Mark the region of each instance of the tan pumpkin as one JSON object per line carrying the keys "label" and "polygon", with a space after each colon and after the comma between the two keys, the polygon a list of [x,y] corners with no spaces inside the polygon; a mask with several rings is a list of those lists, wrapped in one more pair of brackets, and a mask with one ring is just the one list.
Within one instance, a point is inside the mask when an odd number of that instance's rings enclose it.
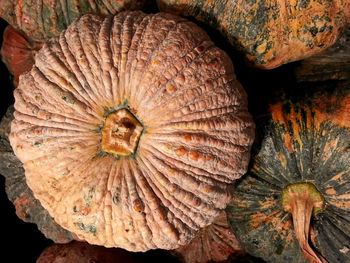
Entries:
{"label": "tan pumpkin", "polygon": [[254,125],[247,109],[247,100],[245,92],[235,77],[232,64],[228,56],[213,44],[203,30],[187,20],[164,13],[149,15],[139,12],[122,12],[115,16],[103,17],[88,14],[77,20],[62,34],[46,43],[37,55],[35,65],[31,71],[21,76],[19,85],[15,92],[15,118],[12,122],[10,140],[15,153],[24,165],[27,182],[35,196],[59,224],[89,243],[113,247],[121,247],[135,251],[143,251],[156,248],[173,249],[190,242],[199,229],[212,223],[230,200],[232,183],[246,172],[254,133]]}
{"label": "tan pumpkin", "polygon": [[235,260],[245,255],[246,253],[241,246],[234,235],[231,231],[226,218],[226,213],[223,211],[214,221],[210,226],[203,228],[191,242],[187,245],[179,248],[173,252],[177,256],[185,263],[196,263],[219,262],[230,260]]}

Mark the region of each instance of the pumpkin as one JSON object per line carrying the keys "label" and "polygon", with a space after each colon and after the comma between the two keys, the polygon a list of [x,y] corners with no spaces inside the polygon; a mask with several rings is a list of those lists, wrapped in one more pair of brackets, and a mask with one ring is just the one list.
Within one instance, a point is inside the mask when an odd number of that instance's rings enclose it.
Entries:
{"label": "pumpkin", "polygon": [[14,106],[10,106],[0,123],[0,174],[5,177],[6,193],[9,199],[13,204],[15,208],[16,214],[19,218],[25,222],[36,224],[38,228],[45,236],[45,237],[50,239],[57,243],[65,243],[69,242],[77,237],[57,224],[54,220],[42,206],[39,201],[34,197],[32,192],[27,186],[22,163],[18,159],[14,154],[9,142],[10,124],[13,119]]}
{"label": "pumpkin", "polygon": [[226,217],[226,213],[223,211],[214,221],[211,225],[201,229],[197,235],[188,245],[181,247],[174,251],[174,254],[178,256],[183,262],[190,263],[222,262],[228,259],[234,260],[245,255],[246,254],[231,231],[228,225]]}
{"label": "pumpkin", "polygon": [[107,248],[91,245],[87,243],[74,241],[67,244],[53,244],[47,247],[40,255],[36,262],[37,263],[98,263],[122,263],[126,262],[131,263],[135,263],[139,262],[132,254],[124,250],[117,248]]}
{"label": "pumpkin", "polygon": [[308,58],[300,62],[300,64],[296,66],[295,72],[296,80],[299,82],[313,82],[333,80],[350,80],[350,28],[348,28],[342,36],[338,40],[335,45],[316,55]]}
{"label": "pumpkin", "polygon": [[133,10],[142,8],[145,4],[143,0],[120,0],[122,1],[106,0],[102,1],[98,0],[72,0],[68,1],[54,0],[37,1],[27,0],[2,0],[0,3],[0,16],[16,29],[25,34],[31,41],[43,43],[48,39],[57,35],[63,30],[67,28],[75,19],[84,14],[91,13],[104,15],[115,14],[125,9]]}
{"label": "pumpkin", "polygon": [[298,89],[285,91],[283,96],[277,98],[270,106],[267,115],[256,121],[260,140],[254,147],[250,168],[246,176],[237,183],[233,198],[226,210],[231,229],[243,247],[249,253],[270,262],[350,262],[350,173],[350,83],[339,81],[332,84],[327,82],[308,89]]}
{"label": "pumpkin", "polygon": [[5,28],[3,38],[3,42],[1,48],[1,56],[2,60],[5,64],[10,72],[14,77],[14,85],[17,86],[19,77],[21,74],[31,69],[31,68],[34,63],[34,56],[37,50],[39,50],[41,46],[40,44],[28,41],[23,35],[11,26],[10,25]]}
{"label": "pumpkin", "polygon": [[333,44],[349,22],[350,16],[350,2],[346,0],[339,0],[321,1],[317,0],[303,1],[276,0],[272,1],[260,0],[249,1],[243,0],[200,0],[196,1],[178,0],[157,0],[160,10],[180,15],[191,17],[218,30],[233,46],[245,54],[248,61],[258,67],[265,69],[272,69],[289,62],[299,60],[320,52]]}
{"label": "pumpkin", "polygon": [[93,15],[85,15],[77,20],[61,35],[48,41],[37,54],[35,64],[29,73],[21,75],[19,85],[15,92],[15,117],[11,125],[10,143],[15,153],[24,166],[27,183],[36,197],[58,224],[89,243],[111,247],[120,247],[135,251],[143,251],[156,248],[173,249],[190,242],[200,228],[207,226],[219,215],[231,198],[232,183],[246,172],[250,156],[250,149],[254,135],[254,124],[247,110],[247,99],[245,91],[236,79],[231,61],[227,55],[213,44],[203,30],[187,20],[164,13],[149,15],[139,12],[122,12],[115,16],[104,17]]}

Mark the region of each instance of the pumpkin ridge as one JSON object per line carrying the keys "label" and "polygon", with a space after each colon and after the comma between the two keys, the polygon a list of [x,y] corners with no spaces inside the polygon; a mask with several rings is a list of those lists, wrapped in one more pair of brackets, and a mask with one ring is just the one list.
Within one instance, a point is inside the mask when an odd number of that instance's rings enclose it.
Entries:
{"label": "pumpkin ridge", "polygon": [[[207,169],[198,169],[200,168],[191,171],[199,171],[208,175],[205,177],[209,177],[214,176],[215,180],[220,180],[215,178],[216,177],[220,177],[221,181],[220,179],[221,182],[226,182],[225,178],[226,179],[229,180],[229,176],[226,176],[225,173],[221,173],[221,172],[214,168],[212,169],[208,169],[209,173],[208,174]],[[187,162],[185,161],[189,158],[185,159],[176,158],[175,155],[170,155],[170,153],[166,154],[151,146],[153,151],[161,153],[161,154],[166,156],[166,158],[170,158],[177,161],[177,166],[179,166],[183,168],[186,168],[182,165],[188,166],[193,169],[194,167],[187,161]],[[217,163],[220,161],[216,160],[214,161]],[[198,175],[200,175],[199,172]]]}
{"label": "pumpkin ridge", "polygon": [[[186,174],[191,176],[186,179],[182,172],[177,170],[175,168],[168,166],[170,170],[168,169],[172,175],[167,180],[172,184],[172,188],[176,188],[180,186],[184,181],[192,186],[190,187],[183,187],[182,191],[189,193],[189,194],[185,196],[190,196],[194,195],[192,199],[196,200],[197,199],[196,195],[201,197],[204,200],[200,202],[195,201],[187,205],[186,200],[182,202],[191,209],[195,209],[197,212],[202,210],[209,211],[206,213],[210,214],[209,209],[210,205],[213,205],[209,197],[210,192],[213,185],[202,185],[203,183],[202,181],[198,180],[198,178],[187,172]],[[222,191],[218,190],[218,192],[225,193],[224,188]],[[165,167],[167,164],[162,163]]]}
{"label": "pumpkin ridge", "polygon": [[[36,65],[41,72],[46,75],[50,74],[50,78],[48,80],[54,84],[63,86],[62,82],[65,76],[69,76],[68,80],[69,80],[70,85],[67,83],[63,89],[66,92],[70,92],[76,99],[82,103],[86,104],[88,106],[90,103],[90,101],[82,96],[74,86],[73,84],[76,80],[75,75],[70,73],[72,69],[67,67],[67,65],[55,55],[54,56],[53,51],[50,46],[51,42],[47,42],[42,48],[45,54],[40,53],[36,60]],[[49,61],[50,68],[46,69],[40,66],[44,63],[45,64]],[[56,45],[56,47],[61,49],[60,45]],[[83,87],[78,87],[81,89]]]}
{"label": "pumpkin ridge", "polygon": [[[197,204],[194,205],[189,203],[187,205],[187,200],[183,200],[183,203],[179,202],[179,205],[186,205],[189,211],[195,209],[197,213],[198,212],[203,208],[204,205],[206,208],[209,208],[209,204],[207,203],[202,202],[198,204],[200,207],[196,208]],[[196,188],[188,187],[184,187],[178,191],[182,192],[186,192],[185,198],[186,197],[190,196],[194,197],[191,199],[195,200],[198,198],[193,194],[196,194],[195,189]],[[183,180],[177,180],[173,181],[170,179],[174,177],[160,179],[166,184],[171,183],[171,188],[177,188],[182,185],[181,184]],[[186,181],[192,185],[194,184],[198,184],[198,182],[194,179],[196,178],[186,178]],[[177,193],[172,193],[172,191],[171,191],[169,192],[168,192],[171,196],[179,194]],[[154,165],[153,168],[159,172],[163,172],[158,168],[158,170]],[[199,196],[203,198],[202,193],[199,193]],[[161,165],[164,165],[163,161]],[[165,188],[164,191],[168,191]],[[205,211],[208,211],[208,209],[205,209]],[[201,217],[200,213],[199,216]],[[210,212],[207,213],[210,214]]]}
{"label": "pumpkin ridge", "polygon": [[[151,71],[151,67],[154,67],[156,61],[159,63],[155,58],[155,56],[158,56],[160,49],[163,48],[166,42],[169,38],[171,34],[178,26],[180,24],[186,22],[183,20],[176,21],[172,20],[168,21],[171,25],[167,25],[167,31],[162,34],[162,39],[157,41],[157,45],[153,45],[152,49],[148,48],[146,50],[151,51],[146,53],[146,58],[144,53],[140,53],[145,50],[145,45],[149,40],[145,39],[145,34],[146,36],[149,30],[153,31],[152,29],[148,29],[152,26],[152,22],[154,22],[156,26],[158,21],[152,21],[157,19],[165,18],[167,16],[164,14],[161,16],[154,15],[143,30],[139,38],[138,42],[140,45],[136,52],[135,58],[142,61],[143,64],[147,65],[143,67],[144,70],[138,73],[138,83],[133,84],[135,77],[132,78],[131,82],[130,87],[140,85],[138,86],[142,86],[142,81],[146,78],[145,74],[147,71]],[[137,104],[147,103],[147,101],[143,101],[145,92],[148,92],[148,89],[143,89],[143,92],[137,92],[137,94],[130,94],[130,99]],[[137,65],[130,68],[131,75],[135,76]],[[147,58],[150,61],[147,63]],[[150,86],[154,83],[152,83],[148,86]],[[149,96],[150,99],[153,96]],[[133,65],[132,61],[130,64]],[[161,30],[164,31],[164,29]],[[166,72],[166,70],[163,71]]]}
{"label": "pumpkin ridge", "polygon": [[[165,189],[161,190],[162,189],[158,189],[161,193],[163,200],[162,199],[163,204],[167,205],[172,212],[177,211],[179,211],[179,208],[174,205],[169,201],[176,201],[175,204],[180,206],[183,210],[181,210],[180,217],[177,218],[182,221],[182,223],[187,225],[189,227],[194,230],[198,229],[203,223],[202,222],[207,220],[203,216],[195,212],[199,212],[201,210],[194,211],[192,210],[196,210],[194,206],[181,202],[183,203],[179,202],[183,199],[180,198],[187,198],[186,196],[182,197],[182,193],[177,193],[175,197],[173,194]],[[158,179],[154,176],[152,176],[154,181],[158,181],[159,183],[160,178]],[[156,167],[151,164],[148,165],[151,165],[154,170],[158,171]],[[209,212],[208,215],[211,216],[213,212]],[[184,192],[184,189],[179,191]],[[176,187],[178,186],[174,186],[172,187]],[[163,182],[166,183],[168,182]]]}
{"label": "pumpkin ridge", "polygon": [[[190,47],[185,52],[185,54],[181,54],[181,56],[173,61],[166,63],[168,64],[164,70],[164,75],[170,75],[170,77],[166,77],[166,80],[161,85],[165,87],[169,82],[174,86],[183,85],[183,80],[177,81],[177,79],[183,77],[181,72],[188,68],[196,59],[200,58],[204,54],[199,54],[198,52],[194,52]],[[166,100],[162,104],[158,104],[155,100],[159,97],[156,95],[162,94],[162,89],[157,89],[155,94],[151,89],[147,89],[144,94],[149,94],[148,95],[148,100],[143,100],[144,105],[151,103],[155,106],[149,110],[155,110],[156,107],[160,108],[164,105],[168,105]],[[180,24],[189,26],[193,25],[186,21],[177,22],[176,26],[170,29],[166,39],[164,39],[162,43],[162,47],[166,48],[167,41],[171,40],[174,37],[171,35],[177,35],[187,31],[184,27],[183,29],[178,27]],[[185,89],[180,89],[181,91],[179,95],[177,95],[176,88],[175,89],[174,95],[169,97],[169,101],[174,100],[178,97],[175,96],[183,95],[187,90]],[[159,64],[160,62],[158,60],[154,60],[152,64],[154,68],[160,67]],[[203,35],[201,39],[196,41],[206,41],[211,42],[207,36]],[[154,82],[151,82],[150,86],[157,81],[156,74],[153,76]],[[198,53],[194,56],[187,57],[191,53]],[[185,65],[180,68],[181,64],[180,62],[184,62]],[[192,49],[195,43],[191,43]],[[186,60],[186,57],[190,59],[190,61]],[[156,51],[160,53],[160,49]],[[140,98],[143,94],[140,94],[139,97]],[[174,83],[177,82],[175,81],[179,82],[179,84]],[[157,53],[153,55],[158,55]]]}

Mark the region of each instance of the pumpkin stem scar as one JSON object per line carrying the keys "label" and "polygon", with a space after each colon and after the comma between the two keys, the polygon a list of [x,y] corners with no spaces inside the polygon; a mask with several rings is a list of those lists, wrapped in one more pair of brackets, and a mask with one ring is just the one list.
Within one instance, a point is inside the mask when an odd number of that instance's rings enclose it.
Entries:
{"label": "pumpkin stem scar", "polygon": [[321,256],[316,253],[310,246],[308,242],[309,238],[310,226],[310,222],[312,214],[316,214],[320,212],[324,207],[325,203],[324,198],[312,183],[296,183],[288,185],[283,189],[282,196],[282,206],[285,211],[292,214],[294,228],[295,234],[303,253],[305,257],[309,259],[311,263],[326,263],[327,261]]}
{"label": "pumpkin stem scar", "polygon": [[120,109],[111,113],[107,116],[102,129],[102,138],[101,145],[102,151],[120,156],[129,156],[135,154],[138,144],[141,135],[143,130],[143,126],[129,110],[125,108]]}

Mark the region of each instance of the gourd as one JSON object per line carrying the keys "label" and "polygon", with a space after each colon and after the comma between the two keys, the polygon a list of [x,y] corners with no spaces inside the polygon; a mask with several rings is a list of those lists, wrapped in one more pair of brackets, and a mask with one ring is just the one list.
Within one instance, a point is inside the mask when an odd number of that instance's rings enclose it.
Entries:
{"label": "gourd", "polygon": [[235,77],[231,61],[227,55],[213,44],[203,30],[187,20],[164,13],[149,15],[139,12],[122,12],[115,16],[104,17],[86,14],[74,22],[59,37],[49,40],[37,54],[35,64],[31,70],[20,77],[19,85],[15,92],[15,117],[11,125],[10,142],[15,154],[23,164],[28,185],[36,197],[58,224],[76,235],[79,239],[108,247],[120,247],[135,251],[144,251],[155,248],[174,249],[189,242],[201,228],[210,224],[226,206],[232,195],[232,183],[246,172],[250,156],[250,149],[254,135],[254,124],[247,110],[247,100],[245,92]]}
{"label": "gourd", "polygon": [[232,261],[245,255],[246,253],[236,239],[227,223],[226,213],[223,211],[214,221],[212,224],[200,230],[200,231],[192,241],[187,245],[179,248],[174,251],[174,254],[178,256],[183,262],[188,263],[222,262],[228,260]]}
{"label": "gourd", "polygon": [[350,262],[350,186],[349,182],[350,154],[350,82],[334,82],[318,83],[316,88],[287,90],[270,105],[268,113],[256,121],[260,142],[255,145],[249,171],[236,185],[233,198],[226,210],[231,229],[243,247],[249,253],[270,262]]}
{"label": "gourd", "polygon": [[47,247],[40,255],[36,262],[37,263],[100,263],[125,263],[123,262],[136,263],[141,262],[136,259],[132,254],[124,250],[116,248],[107,248],[91,245],[87,243],[74,241],[67,244],[53,244]]}
{"label": "gourd", "polygon": [[316,0],[302,1],[276,0],[272,1],[260,0],[249,1],[243,0],[232,0],[228,1],[218,0],[202,0],[196,1],[174,0],[157,0],[160,10],[180,15],[192,17],[197,20],[216,29],[235,47],[245,54],[248,61],[258,67],[265,69],[275,68],[283,64],[308,57],[325,49],[333,44],[349,23],[350,15],[350,2],[346,0],[334,1],[320,1]]}

